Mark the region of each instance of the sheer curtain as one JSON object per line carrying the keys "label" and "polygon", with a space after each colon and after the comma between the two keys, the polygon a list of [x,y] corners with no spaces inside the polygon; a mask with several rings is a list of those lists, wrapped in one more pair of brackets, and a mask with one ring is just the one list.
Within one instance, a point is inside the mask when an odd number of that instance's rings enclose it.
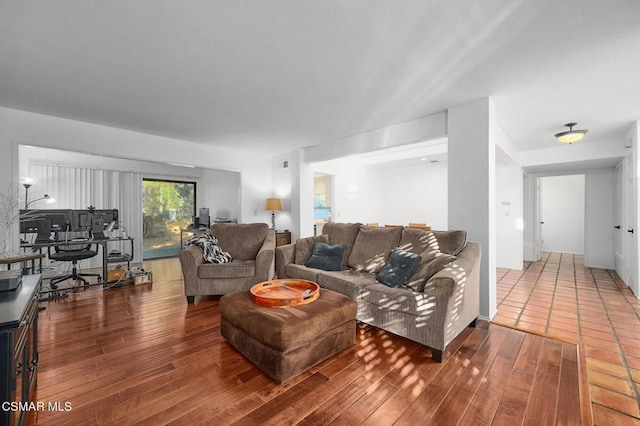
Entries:
{"label": "sheer curtain", "polygon": [[[140,173],[132,172],[114,171],[67,166],[31,163],[29,169],[29,176],[38,179],[38,189],[56,199],[56,203],[45,207],[56,209],[86,209],[90,206],[100,209],[118,209],[120,226],[120,231],[114,231],[114,235],[126,235],[134,238],[134,257],[133,262],[142,262],[142,177]],[[113,243],[109,245],[109,251],[114,249],[129,252],[129,246],[123,243]],[[90,259],[88,267],[101,266],[101,253],[98,258]],[[44,205],[33,205],[32,208],[45,208]]]}

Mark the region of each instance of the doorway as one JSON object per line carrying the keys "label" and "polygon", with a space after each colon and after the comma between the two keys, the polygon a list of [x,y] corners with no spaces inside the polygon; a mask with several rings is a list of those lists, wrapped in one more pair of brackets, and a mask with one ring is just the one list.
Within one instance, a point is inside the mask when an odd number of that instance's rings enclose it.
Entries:
{"label": "doorway", "polygon": [[332,222],[333,212],[333,176],[331,175],[319,173],[314,173],[314,213],[313,217],[314,221],[314,234],[318,235],[322,233],[322,228],[326,222]]}
{"label": "doorway", "polygon": [[181,249],[180,230],[185,228],[192,222],[196,207],[196,182],[190,182],[149,179],[143,179],[143,260],[176,256]]}
{"label": "doorway", "polygon": [[579,254],[585,254],[585,208],[586,178],[584,174],[571,175],[540,177],[538,181],[538,194],[537,198],[538,208],[538,246],[540,251]]}

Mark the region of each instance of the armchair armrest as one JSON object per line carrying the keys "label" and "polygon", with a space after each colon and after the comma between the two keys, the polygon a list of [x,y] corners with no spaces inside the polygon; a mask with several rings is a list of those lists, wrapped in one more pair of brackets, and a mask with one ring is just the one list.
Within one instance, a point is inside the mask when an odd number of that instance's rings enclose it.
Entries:
{"label": "armchair armrest", "polygon": [[197,277],[197,272],[198,266],[205,263],[202,251],[198,246],[192,245],[194,246],[189,246],[180,251],[178,256],[180,261],[185,279],[189,276],[193,275]]}
{"label": "armchair armrest", "polygon": [[276,247],[275,251],[276,265],[276,273],[279,278],[286,278],[285,269],[288,264],[294,263],[295,257],[295,244],[293,243]]}
{"label": "armchair armrest", "polygon": [[275,256],[276,240],[275,231],[269,230],[267,235],[256,257],[256,276],[259,281],[265,281],[273,278],[275,270]]}

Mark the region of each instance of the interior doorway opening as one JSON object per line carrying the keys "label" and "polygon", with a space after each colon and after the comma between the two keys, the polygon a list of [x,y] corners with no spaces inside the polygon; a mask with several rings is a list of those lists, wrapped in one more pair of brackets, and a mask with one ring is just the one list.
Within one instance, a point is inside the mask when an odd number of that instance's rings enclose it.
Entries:
{"label": "interior doorway opening", "polygon": [[334,205],[333,176],[331,175],[320,173],[314,173],[314,212],[313,216],[314,230],[314,235],[318,235],[322,233],[322,229],[325,223],[332,221],[335,216]]}
{"label": "interior doorway opening", "polygon": [[538,258],[540,258],[540,251],[577,254],[585,255],[585,215],[586,193],[586,178],[584,174],[540,177],[538,181],[537,207],[538,215]]}

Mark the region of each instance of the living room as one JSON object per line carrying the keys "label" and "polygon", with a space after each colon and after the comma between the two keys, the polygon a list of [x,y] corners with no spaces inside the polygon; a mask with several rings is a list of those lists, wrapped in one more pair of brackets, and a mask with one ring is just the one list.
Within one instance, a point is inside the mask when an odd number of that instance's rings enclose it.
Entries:
{"label": "living room", "polygon": [[[53,45],[5,21],[9,40],[19,40],[32,49],[24,56],[7,42],[0,43],[6,63],[0,70],[0,135],[5,154],[0,157],[0,178],[11,187],[20,187],[26,146],[103,157],[113,160],[149,162],[157,166],[146,175],[180,178],[180,164],[237,175],[237,198],[228,202],[239,223],[270,222],[270,213],[264,210],[265,199],[276,196],[283,200],[283,211],[276,216],[278,229],[291,229],[293,239],[313,235],[313,172],[332,174],[335,184],[335,221],[407,225],[411,221],[425,221],[435,229],[464,229],[483,246],[480,317],[489,321],[497,312],[496,268],[522,269],[523,262],[539,259],[536,207],[538,179],[553,175],[585,175],[584,266],[618,271],[618,241],[612,231],[618,212],[631,205],[637,193],[638,117],[633,77],[639,63],[627,53],[638,45],[633,18],[637,6],[621,0],[616,6],[588,5],[579,31],[561,30],[550,24],[579,4],[533,6],[518,2],[466,13],[468,5],[432,6],[446,23],[459,11],[471,33],[455,34],[436,50],[434,40],[448,29],[434,23],[429,31],[405,10],[395,19],[385,17],[394,7],[347,6],[336,1],[333,7],[287,5],[292,20],[285,25],[272,6],[258,5],[204,9],[224,34],[213,31],[184,10],[175,21],[195,24],[203,40],[219,40],[223,47],[212,56],[228,59],[223,66],[215,59],[203,59],[201,66],[172,66],[169,62],[191,64],[211,46],[190,41],[180,32],[162,53],[131,24],[100,53],[89,51],[109,37],[100,31],[85,53],[90,60],[76,60],[71,47],[90,34],[81,16],[66,17],[55,7],[39,13],[11,5],[14,21],[25,21],[51,37],[62,28],[71,28]],[[220,208],[215,176],[199,178],[198,207]],[[582,142],[561,145],[553,136],[571,119],[590,131]],[[629,262],[637,234],[629,234],[632,239],[621,277],[637,294],[638,265]],[[83,11],[97,23],[116,22],[122,11],[104,10],[96,3]],[[624,169],[632,198],[613,199],[616,169]],[[126,23],[149,12],[160,22],[172,21],[161,11],[150,12],[147,7],[136,6]],[[341,38],[308,16],[310,10],[339,26]],[[247,32],[244,42],[227,46],[234,22]],[[146,86],[147,70],[170,70]],[[594,80],[608,92],[584,96]],[[10,250],[18,250],[17,223],[9,236]],[[571,80],[571,60],[576,60],[582,70]],[[125,47],[135,34],[142,40],[129,51]],[[117,114],[119,107],[129,103],[138,110]],[[335,53],[326,46],[352,40]],[[622,227],[637,229],[637,214]],[[402,43],[409,45],[400,58],[393,54]],[[415,15],[424,17],[423,5],[413,4]],[[75,77],[64,61],[82,68]],[[314,60],[310,60],[303,46],[313,46]],[[527,36],[512,22],[518,22],[534,35]],[[300,44],[287,38],[295,28]],[[303,77],[305,82],[293,89],[288,85]],[[192,86],[187,81],[200,81],[201,94]],[[45,59],[44,51],[56,53],[57,58]],[[243,12],[252,17],[250,26],[242,19]],[[359,72],[340,74],[354,66]],[[207,119],[216,123],[203,131]],[[184,46],[199,52],[191,57]],[[359,30],[348,30],[350,19]],[[591,55],[589,45],[601,48]],[[376,30],[376,22],[390,25]],[[100,12],[112,17],[102,22]],[[134,96],[133,87],[145,88]],[[142,242],[141,230],[133,238]],[[314,29],[305,33],[303,23]],[[349,58],[360,50],[357,61]],[[554,90],[562,100],[551,98]],[[384,48],[371,48],[378,41]]]}

